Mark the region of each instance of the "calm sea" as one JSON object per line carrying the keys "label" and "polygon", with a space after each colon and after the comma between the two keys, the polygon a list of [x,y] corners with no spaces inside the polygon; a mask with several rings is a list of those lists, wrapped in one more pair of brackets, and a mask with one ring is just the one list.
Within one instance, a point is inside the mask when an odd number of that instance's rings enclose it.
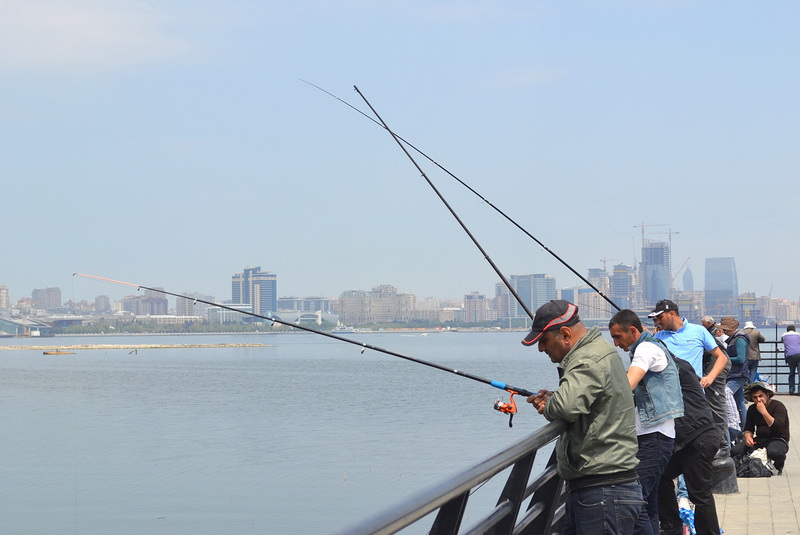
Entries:
{"label": "calm sea", "polygon": [[[489,386],[428,367],[311,334],[120,337],[70,337],[8,342],[45,344],[194,343],[265,343],[271,347],[207,349],[141,349],[134,356],[127,350],[82,350],[73,355],[46,356],[35,350],[0,350],[0,534],[295,534],[326,533],[343,528],[494,453],[545,424],[544,419],[523,402],[510,430],[507,417],[492,409],[495,401],[506,394]],[[545,355],[519,344],[523,333],[458,333],[414,334],[351,334],[350,338],[532,390],[556,386],[556,370]],[[473,506],[492,506],[503,481],[483,486],[471,499]]]}

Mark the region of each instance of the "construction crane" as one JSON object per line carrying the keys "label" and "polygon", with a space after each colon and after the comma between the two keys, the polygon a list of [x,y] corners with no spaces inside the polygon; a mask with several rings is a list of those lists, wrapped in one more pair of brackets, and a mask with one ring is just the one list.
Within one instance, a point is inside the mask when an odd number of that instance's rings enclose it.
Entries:
{"label": "construction crane", "polygon": [[611,258],[607,258],[605,257],[600,259],[600,260],[603,264],[603,271],[607,274],[608,274],[607,267],[607,261],[616,261],[620,259]]}
{"label": "construction crane", "polygon": [[679,267],[675,273],[671,278],[671,283],[674,282],[674,281],[681,272],[685,266],[689,263],[690,259],[690,257],[688,257]]}

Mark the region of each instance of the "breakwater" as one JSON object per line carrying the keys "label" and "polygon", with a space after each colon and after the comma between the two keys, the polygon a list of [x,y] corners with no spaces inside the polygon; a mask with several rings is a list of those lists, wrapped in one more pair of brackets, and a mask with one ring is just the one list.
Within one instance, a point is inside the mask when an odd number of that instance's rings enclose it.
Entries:
{"label": "breakwater", "polygon": [[94,350],[106,350],[157,349],[190,348],[236,348],[259,347],[273,347],[267,344],[249,343],[218,343],[216,344],[91,344],[69,345],[10,345],[0,346],[0,350],[24,350],[57,351]]}

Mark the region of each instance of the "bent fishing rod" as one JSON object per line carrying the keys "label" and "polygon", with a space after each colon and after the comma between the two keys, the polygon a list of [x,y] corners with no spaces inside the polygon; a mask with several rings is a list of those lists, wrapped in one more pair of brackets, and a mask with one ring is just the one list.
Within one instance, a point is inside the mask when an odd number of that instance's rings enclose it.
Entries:
{"label": "bent fishing rod", "polygon": [[[485,197],[457,176],[410,142],[392,131],[392,135],[444,172],[479,198],[504,218],[536,243],[605,300],[619,312],[620,307],[585,277],[576,270],[556,253]],[[301,79],[301,81],[316,88],[342,103],[371,121],[380,127],[389,130],[386,126],[377,120],[351,104],[328,91],[310,82]]]}
{"label": "bent fishing rod", "polygon": [[72,277],[77,276],[136,288],[137,290],[146,290],[216,307],[261,319],[296,329],[312,333],[360,347],[362,355],[367,349],[403,359],[437,369],[492,386],[510,393],[510,400],[507,404],[499,400],[494,405],[495,409],[510,416],[509,427],[511,427],[511,420],[516,412],[516,405],[513,398],[515,394],[527,397],[537,393],[528,390],[516,387],[500,381],[492,380],[476,375],[417,358],[376,346],[368,344],[327,332],[316,330],[302,325],[284,321],[276,317],[266,316],[198,298],[187,296],[162,289],[98,276],[75,272]]}

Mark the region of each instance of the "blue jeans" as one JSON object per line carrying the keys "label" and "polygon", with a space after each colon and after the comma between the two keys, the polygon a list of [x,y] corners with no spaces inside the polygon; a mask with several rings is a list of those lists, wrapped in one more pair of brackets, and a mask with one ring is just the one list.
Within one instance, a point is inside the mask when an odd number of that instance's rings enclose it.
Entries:
{"label": "blue jeans", "polygon": [[789,355],[785,356],[785,360],[789,367],[788,385],[790,394],[795,393],[795,380],[796,374],[800,360],[800,355]]}
{"label": "blue jeans", "polygon": [[590,535],[611,534],[630,535],[634,532],[634,525],[644,503],[642,499],[641,486],[636,480],[635,482],[614,485],[589,487],[570,491],[566,500],[566,512],[561,534],[566,535]]}
{"label": "blue jeans", "polygon": [[635,524],[635,533],[645,535],[659,535],[660,531],[658,504],[658,493],[660,479],[672,455],[674,444],[674,439],[657,432],[637,436],[639,446],[637,457],[640,462],[636,469],[640,482],[645,503],[640,515]]}
{"label": "blue jeans", "polygon": [[[758,369],[759,361],[757,360],[748,360],[749,375],[749,379],[751,383],[756,381],[758,373]],[[744,426],[744,422],[742,422],[742,426]]]}
{"label": "blue jeans", "polygon": [[731,392],[736,403],[740,418],[740,430],[744,428],[746,413],[746,406],[744,396],[744,387],[748,384],[749,380],[748,377],[738,377],[740,378],[728,379],[726,386]]}

